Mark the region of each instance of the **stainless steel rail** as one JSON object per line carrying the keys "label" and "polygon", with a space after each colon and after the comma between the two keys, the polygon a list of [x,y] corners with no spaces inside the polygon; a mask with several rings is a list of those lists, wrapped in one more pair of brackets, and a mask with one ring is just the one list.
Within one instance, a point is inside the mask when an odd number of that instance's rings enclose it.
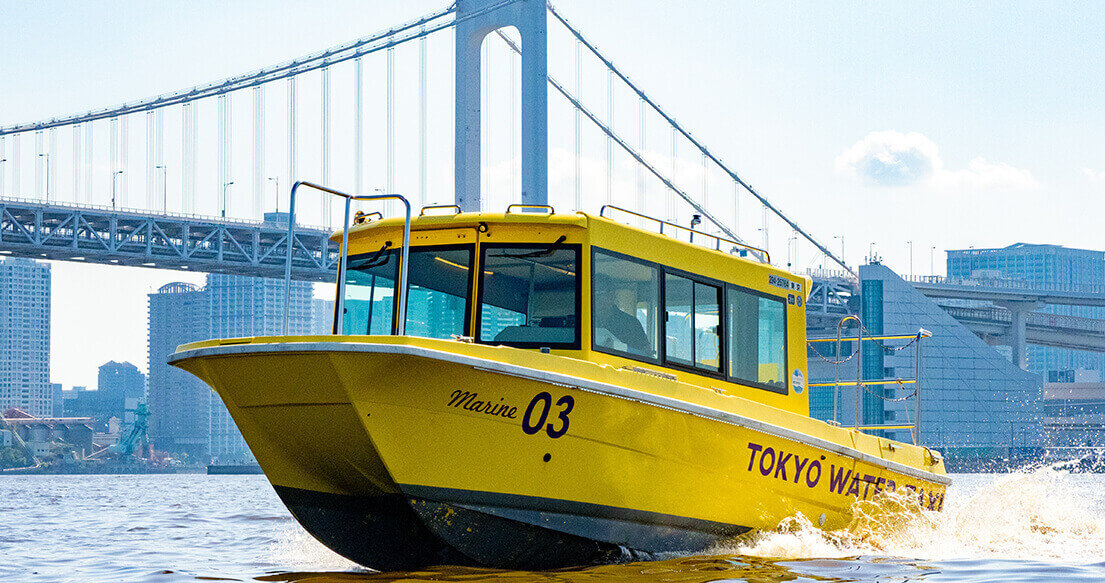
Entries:
{"label": "stainless steel rail", "polygon": [[[834,366],[834,382],[809,383],[808,387],[834,387],[832,424],[839,425],[840,388],[850,381],[841,381],[838,367],[855,357],[856,362],[856,374],[855,385],[856,397],[854,426],[856,430],[898,429],[907,428],[911,429],[914,445],[921,445],[921,434],[922,340],[931,337],[932,333],[922,328],[914,334],[884,335],[876,336],[864,334],[865,328],[860,318],[854,315],[850,315],[841,319],[837,325],[837,334],[835,338],[808,339],[807,343],[812,349],[814,344],[835,342],[837,360],[829,360],[814,350],[821,359]],[[908,344],[890,349],[897,351],[915,344],[914,379],[898,379],[864,380],[863,375],[863,341],[871,341],[886,349],[879,341],[902,341],[909,340]],[[873,393],[871,394],[886,401],[902,401],[910,398],[914,399],[914,420],[912,425],[868,425],[864,423],[862,406],[863,392],[868,386],[881,386],[896,385],[902,387],[913,384],[912,394],[899,398],[889,398]],[[852,356],[841,358],[844,326],[849,320],[857,323],[857,336],[853,339],[847,337],[848,341],[856,340],[856,349]],[[908,421],[908,407],[906,411]]]}
{"label": "stainless steel rail", "polygon": [[607,209],[623,213],[660,224],[659,233],[664,235],[664,225],[668,226],[678,230],[684,231],[690,234],[690,242],[694,243],[694,236],[697,235],[715,240],[714,249],[720,251],[722,241],[747,250],[758,256],[762,263],[770,264],[770,256],[768,251],[742,242],[697,230],[613,205],[603,205],[600,210],[599,217],[610,218],[606,214]]}
{"label": "stainless steel rail", "polygon": [[351,205],[354,200],[365,201],[398,200],[404,205],[405,217],[401,256],[399,268],[400,277],[399,288],[395,291],[398,295],[396,302],[397,307],[396,320],[392,328],[395,335],[404,335],[405,331],[410,231],[411,223],[411,207],[406,198],[398,194],[390,193],[370,195],[354,195],[306,181],[296,181],[291,190],[289,209],[288,239],[285,274],[285,292],[282,334],[287,335],[289,331],[291,264],[296,207],[296,197],[299,186],[305,186],[332,195],[344,198],[345,202],[334,326],[334,334],[340,334],[343,328],[346,277],[348,258],[348,236]]}

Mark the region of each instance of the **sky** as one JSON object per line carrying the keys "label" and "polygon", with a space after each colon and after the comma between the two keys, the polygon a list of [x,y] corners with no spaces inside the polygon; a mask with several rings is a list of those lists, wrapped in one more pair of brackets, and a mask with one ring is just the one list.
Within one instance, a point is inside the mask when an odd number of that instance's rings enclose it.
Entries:
{"label": "sky", "polygon": [[[1098,224],[1105,211],[1105,86],[1100,81],[1100,63],[1105,62],[1105,12],[1093,3],[957,3],[675,2],[558,0],[555,5],[638,84],[738,174],[852,266],[873,251],[900,273],[943,273],[943,250],[1030,242],[1105,250]],[[355,39],[443,7],[444,2],[295,1],[35,3],[0,0],[0,126],[86,111],[233,76]],[[110,360],[127,360],[146,370],[147,294],[169,281],[203,282],[198,274],[53,262],[52,374],[56,383],[95,386],[96,366]],[[450,202],[452,170],[450,39],[439,34],[429,39],[428,192],[418,192],[419,202]],[[508,53],[501,45],[492,54],[497,112],[488,149],[487,182],[494,209],[506,203],[517,176],[517,149],[509,122]],[[396,49],[397,145],[394,187],[410,193],[417,188],[417,47]],[[672,163],[670,134],[649,117],[645,137],[645,157],[664,168],[676,167],[677,183],[719,205],[730,205],[728,184],[712,169],[702,189],[701,160],[682,142]],[[550,93],[550,190],[560,208],[574,204],[575,170],[573,115]],[[382,55],[365,61],[369,109],[367,187],[385,187],[382,104],[386,64]],[[351,68],[333,69],[336,151],[332,173],[337,184],[352,180],[347,153]],[[249,211],[250,98],[235,98],[235,173],[236,211]],[[591,127],[581,139],[584,206],[597,204],[606,188],[605,140]],[[284,155],[282,88],[267,93],[265,171],[289,185]],[[317,171],[317,90],[301,88],[302,167]],[[550,72],[575,88],[574,47],[563,34],[550,33]],[[202,134],[199,213],[215,214],[213,138]],[[132,137],[126,201],[140,207],[145,201],[144,148]],[[635,166],[619,153],[610,182],[613,201],[631,205],[635,199]],[[583,63],[583,102],[597,112],[606,113],[606,78],[594,63]],[[614,130],[637,142],[637,105],[624,90],[615,89]],[[744,196],[734,224],[742,237],[755,243],[763,237],[761,215]],[[183,205],[174,155],[179,156],[179,138],[168,138],[170,205]],[[108,162],[97,159],[90,198],[102,204],[108,195]],[[42,187],[35,184],[31,139],[24,140],[22,192]],[[769,242],[775,256],[786,256],[788,232],[771,225]],[[655,184],[647,186],[647,210],[667,213]],[[797,258],[797,268],[820,266],[824,258],[810,252]],[[64,195],[70,176],[60,169],[53,186]],[[71,148],[64,134],[57,149],[59,167]],[[321,221],[320,207],[312,204],[305,222]],[[98,152],[106,151],[106,128],[96,134]],[[5,169],[4,196],[12,192],[10,163]],[[165,127],[170,137],[179,114],[168,113]],[[265,191],[264,208],[276,203]]]}

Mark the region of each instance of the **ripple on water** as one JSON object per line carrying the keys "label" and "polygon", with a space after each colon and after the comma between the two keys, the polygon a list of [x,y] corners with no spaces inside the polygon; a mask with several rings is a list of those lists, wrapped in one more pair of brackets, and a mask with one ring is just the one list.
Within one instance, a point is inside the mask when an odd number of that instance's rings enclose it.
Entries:
{"label": "ripple on water", "polygon": [[887,581],[1105,580],[1101,551],[1105,546],[1105,475],[1071,475],[1049,468],[1003,476],[955,475],[943,513],[899,513],[908,500],[861,504],[855,522],[840,531],[824,533],[799,517],[788,521],[779,530],[736,539],[703,556],[672,557],[663,561],[602,566],[537,573],[444,567],[409,573],[374,573],[339,557],[309,536],[293,521],[262,476],[14,476],[0,478],[0,497],[6,509],[0,516],[0,580],[37,582],[136,581],[159,583],[204,580],[275,581],[313,583],[332,581],[435,581],[702,583],[720,581]]}

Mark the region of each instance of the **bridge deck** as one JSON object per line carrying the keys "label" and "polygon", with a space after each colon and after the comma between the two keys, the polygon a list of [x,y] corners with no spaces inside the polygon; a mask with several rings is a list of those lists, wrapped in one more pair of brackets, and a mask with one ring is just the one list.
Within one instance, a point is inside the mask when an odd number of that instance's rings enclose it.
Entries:
{"label": "bridge deck", "polygon": [[[118,210],[97,206],[48,203],[29,200],[0,198],[0,254],[38,259],[49,259],[278,278],[284,277],[288,235],[286,222],[252,222],[187,215],[161,215],[144,211]],[[294,232],[292,279],[333,282],[339,250],[329,240],[330,232],[319,228],[300,227]]]}

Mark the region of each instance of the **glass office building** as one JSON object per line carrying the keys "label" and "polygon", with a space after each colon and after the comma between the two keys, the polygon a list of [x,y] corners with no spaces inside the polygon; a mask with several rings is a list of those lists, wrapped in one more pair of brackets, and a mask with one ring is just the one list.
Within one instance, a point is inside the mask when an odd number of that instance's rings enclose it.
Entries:
{"label": "glass office building", "polygon": [[[1076,291],[1100,291],[1105,284],[1105,252],[1068,248],[1056,245],[1044,245],[1019,243],[1003,248],[955,250],[947,251],[947,273],[949,278],[1008,281],[1034,288]],[[1096,370],[1105,373],[1105,355],[1069,349],[1029,345],[1027,354],[1029,370],[1047,377],[1050,372],[1082,369]],[[1078,306],[1045,306],[1038,311],[1050,313],[1090,318],[1105,319],[1105,308]]]}
{"label": "glass office building", "polygon": [[[1041,376],[1021,370],[907,282],[884,265],[869,265],[859,268],[860,286],[863,293],[861,315],[870,335],[915,335],[921,327],[931,332],[933,337],[923,340],[921,375],[921,444],[940,450],[950,459],[991,459],[1007,457],[1011,448],[1030,448],[1038,446],[1042,403]],[[865,341],[863,369],[864,379],[916,379],[915,354],[911,348],[900,351]],[[896,397],[910,392],[871,388],[863,393],[863,425],[910,425],[915,417],[914,400],[890,401],[874,396]],[[810,355],[810,382],[832,382],[836,378],[854,381],[857,363],[850,360],[835,370],[826,360],[845,359],[854,348],[846,342],[840,356],[835,355],[835,342],[816,345],[823,359]],[[827,420],[834,418],[833,387],[810,389],[811,416]],[[842,425],[854,424],[856,393],[855,385],[841,387],[837,416]],[[885,430],[884,435],[902,441],[912,441],[909,429]],[[835,329],[812,330],[810,337],[835,337]]]}

